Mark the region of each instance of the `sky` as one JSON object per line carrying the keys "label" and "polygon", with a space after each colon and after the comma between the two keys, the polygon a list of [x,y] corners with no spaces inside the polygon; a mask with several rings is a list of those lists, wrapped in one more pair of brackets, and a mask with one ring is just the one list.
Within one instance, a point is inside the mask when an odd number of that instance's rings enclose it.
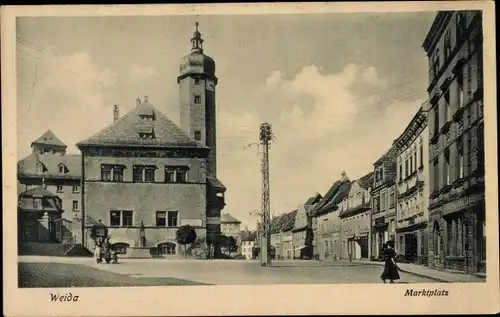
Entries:
{"label": "sky", "polygon": [[33,17],[17,18],[17,95],[18,159],[31,153],[30,143],[50,128],[68,147],[68,153],[79,153],[75,145],[111,123],[113,104],[120,105],[120,116],[135,107],[135,99],[147,95],[152,104],[175,122],[179,122],[178,84],[179,60],[190,52],[190,40],[197,20],[204,40],[204,53],[216,60],[217,90],[217,139],[218,177],[227,187],[225,211],[243,221],[242,227],[254,228],[261,205],[260,149],[257,145],[259,125],[263,122],[271,123],[275,137],[270,150],[270,186],[271,210],[276,215],[291,211],[317,192],[324,194],[344,170],[352,181],[373,171],[373,164],[402,132],[427,97],[428,71],[427,58],[421,46],[435,16],[435,12],[412,13],[356,13],[281,15],[199,16],[54,17]]}

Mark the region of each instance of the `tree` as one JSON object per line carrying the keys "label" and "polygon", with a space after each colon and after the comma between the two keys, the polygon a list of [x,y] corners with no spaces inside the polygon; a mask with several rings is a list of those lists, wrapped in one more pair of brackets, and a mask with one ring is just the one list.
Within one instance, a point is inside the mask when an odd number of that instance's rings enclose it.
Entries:
{"label": "tree", "polygon": [[180,244],[184,246],[184,250],[185,258],[187,255],[187,244],[191,244],[195,241],[197,237],[195,229],[189,225],[180,226],[176,233],[176,241]]}
{"label": "tree", "polygon": [[221,235],[220,238],[220,245],[225,251],[228,254],[235,252],[238,250],[238,246],[237,242],[235,238],[231,236],[228,237],[228,236]]}

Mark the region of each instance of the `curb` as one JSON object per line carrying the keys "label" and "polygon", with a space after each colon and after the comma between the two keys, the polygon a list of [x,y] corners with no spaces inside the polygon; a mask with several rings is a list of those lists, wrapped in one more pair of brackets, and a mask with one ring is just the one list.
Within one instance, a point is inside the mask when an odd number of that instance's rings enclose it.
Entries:
{"label": "curb", "polygon": [[[421,273],[417,273],[409,270],[403,269],[401,269],[398,265],[398,271],[402,272],[419,277],[427,278],[438,282],[445,283],[452,283],[452,281],[436,277]],[[380,263],[376,262],[365,262],[359,261],[361,262],[348,262],[362,265],[381,266],[385,266],[383,262]]]}

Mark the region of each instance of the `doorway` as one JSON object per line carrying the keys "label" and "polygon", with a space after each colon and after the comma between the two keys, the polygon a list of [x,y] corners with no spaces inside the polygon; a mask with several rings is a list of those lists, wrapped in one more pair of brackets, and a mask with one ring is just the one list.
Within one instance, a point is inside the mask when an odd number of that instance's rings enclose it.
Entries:
{"label": "doorway", "polygon": [[415,262],[417,258],[418,246],[417,235],[414,233],[410,233],[405,235],[405,261],[409,263],[413,263]]}

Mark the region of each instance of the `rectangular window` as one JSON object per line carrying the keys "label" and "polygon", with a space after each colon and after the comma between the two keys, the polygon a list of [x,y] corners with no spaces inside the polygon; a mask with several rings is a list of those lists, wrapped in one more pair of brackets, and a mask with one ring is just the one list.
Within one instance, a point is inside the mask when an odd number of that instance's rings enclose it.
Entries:
{"label": "rectangular window", "polygon": [[101,180],[104,181],[111,181],[112,167],[108,165],[101,165]]}
{"label": "rectangular window", "polygon": [[438,190],[440,188],[439,173],[439,160],[436,158],[434,161],[433,168],[434,166],[434,190]]}
{"label": "rectangular window", "polygon": [[464,106],[464,95],[463,78],[462,71],[459,71],[461,72],[457,75],[458,91],[458,107],[461,108]]}
{"label": "rectangular window", "polygon": [[175,169],[170,167],[166,167],[165,170],[165,182],[170,183],[174,183],[175,181]]}
{"label": "rectangular window", "polygon": [[395,193],[393,192],[391,192],[389,198],[389,208],[394,208],[395,206]]}
{"label": "rectangular window", "polygon": [[399,181],[402,181],[403,179],[403,167],[401,163],[399,166]]}
{"label": "rectangular window", "polygon": [[413,157],[410,153],[409,163],[410,175],[413,171]]}
{"label": "rectangular window", "polygon": [[122,211],[122,226],[125,227],[131,227],[133,224],[133,212],[131,211]]}
{"label": "rectangular window", "polygon": [[182,168],[178,168],[176,172],[176,182],[179,183],[186,183],[187,181],[187,169]]}
{"label": "rectangular window", "polygon": [[121,211],[110,211],[110,226],[120,226],[121,224]]}
{"label": "rectangular window", "polygon": [[423,145],[421,145],[420,148],[420,167],[423,167],[424,163],[423,165],[424,160]]}
{"label": "rectangular window", "polygon": [[33,205],[34,209],[42,209],[42,204],[41,199],[34,199],[33,201]]}
{"label": "rectangular window", "polygon": [[159,227],[165,227],[166,225],[166,212],[162,211],[158,211],[157,213],[156,211],[156,226]]}
{"label": "rectangular window", "polygon": [[445,35],[444,40],[444,51],[445,57],[444,55],[445,63],[448,60],[451,54],[451,31],[452,30],[448,29]]}
{"label": "rectangular window", "polygon": [[194,135],[195,140],[200,141],[201,139],[201,132],[199,130],[195,130]]}
{"label": "rectangular window", "polygon": [[194,103],[197,104],[201,104],[201,96],[197,95],[195,95],[194,98]]}
{"label": "rectangular window", "polygon": [[464,160],[463,151],[459,151],[458,154],[458,178],[461,179],[464,177]]}
{"label": "rectangular window", "polygon": [[381,202],[380,200],[380,209],[381,211],[385,211],[386,209],[387,199],[386,201],[387,197],[386,193],[381,193],[380,198]]}
{"label": "rectangular window", "polygon": [[123,182],[123,167],[115,166],[113,169],[113,181],[116,182]]}
{"label": "rectangular window", "polygon": [[168,215],[167,222],[168,227],[177,227],[178,225],[178,212],[176,211],[168,211]]}
{"label": "rectangular window", "polygon": [[414,154],[414,171],[418,170],[417,169],[417,153],[415,149]]}
{"label": "rectangular window", "polygon": [[57,185],[57,192],[59,193],[63,193],[64,192],[64,188],[63,185]]}
{"label": "rectangular window", "polygon": [[80,186],[76,185],[75,184],[72,188],[72,192],[75,193],[79,193]]}
{"label": "rectangular window", "polygon": [[143,171],[145,169],[141,166],[133,166],[133,181],[136,182],[143,182]]}
{"label": "rectangular window", "polygon": [[155,169],[151,168],[146,168],[145,171],[145,181],[148,182],[154,182],[155,180]]}
{"label": "rectangular window", "polygon": [[436,106],[435,110],[434,111],[434,135],[438,134],[439,130],[439,106]]}
{"label": "rectangular window", "polygon": [[450,185],[450,155],[448,151],[446,154],[445,152],[445,159],[444,174],[445,178],[444,176],[445,183],[446,185]]}
{"label": "rectangular window", "polygon": [[200,83],[200,79],[199,78],[195,78],[194,81],[195,85],[199,85]]}
{"label": "rectangular window", "polygon": [[72,204],[73,210],[74,211],[78,211],[79,209],[79,204],[77,200],[73,200]]}
{"label": "rectangular window", "polygon": [[444,94],[445,104],[445,122],[447,122],[451,120],[451,114],[450,97],[450,92],[448,91]]}

